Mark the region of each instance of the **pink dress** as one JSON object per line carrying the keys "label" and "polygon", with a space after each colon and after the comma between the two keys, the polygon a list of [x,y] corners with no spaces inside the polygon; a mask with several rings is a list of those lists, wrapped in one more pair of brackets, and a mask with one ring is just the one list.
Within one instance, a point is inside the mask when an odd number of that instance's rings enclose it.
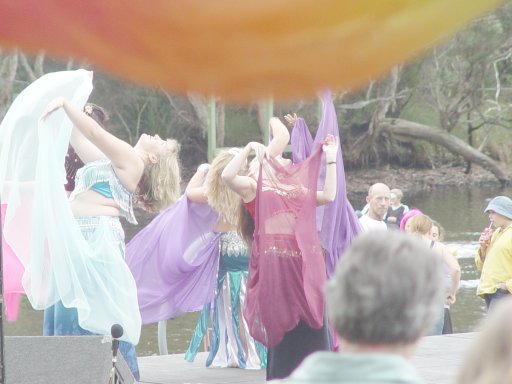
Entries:
{"label": "pink dress", "polygon": [[311,328],[319,329],[323,326],[324,312],[324,302],[323,287],[326,280],[325,262],[316,229],[316,197],[318,173],[322,154],[320,145],[304,162],[283,167],[274,159],[267,160],[261,168],[254,208],[250,202],[248,208],[256,222],[249,269],[246,306],[244,312],[252,337],[271,349],[282,341],[286,333],[295,328],[301,320]]}

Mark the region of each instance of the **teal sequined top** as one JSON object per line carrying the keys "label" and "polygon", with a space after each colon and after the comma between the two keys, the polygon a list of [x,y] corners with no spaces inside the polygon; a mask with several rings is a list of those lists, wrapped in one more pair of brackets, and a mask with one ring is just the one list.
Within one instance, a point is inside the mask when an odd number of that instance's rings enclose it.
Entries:
{"label": "teal sequined top", "polygon": [[110,160],[98,160],[86,164],[77,171],[75,182],[75,188],[70,197],[71,201],[77,195],[87,190],[94,190],[105,196],[113,199],[120,208],[120,216],[124,217],[129,222],[133,224],[137,224],[133,209],[133,194],[124,187],[115,173]]}

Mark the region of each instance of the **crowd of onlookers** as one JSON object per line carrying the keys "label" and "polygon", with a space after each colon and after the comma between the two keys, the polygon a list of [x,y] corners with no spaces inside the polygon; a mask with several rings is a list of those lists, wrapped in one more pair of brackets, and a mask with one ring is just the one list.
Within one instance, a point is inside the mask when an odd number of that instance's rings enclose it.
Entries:
{"label": "crowd of onlookers", "polygon": [[[362,232],[342,257],[326,290],[329,317],[339,336],[340,353],[318,352],[308,357],[283,383],[425,383],[410,361],[419,340],[423,336],[452,332],[448,309],[455,301],[460,278],[460,268],[455,254],[442,243],[444,232],[439,224],[417,209],[411,209],[400,201],[404,197],[400,189],[391,189],[380,182],[370,187],[366,200],[367,204],[358,214]],[[477,294],[485,300],[489,312],[469,349],[463,357],[455,382],[459,384],[487,384],[512,383],[512,321],[512,300],[509,293],[512,288],[512,273],[508,273],[508,266],[512,267],[512,231],[507,231],[512,225],[512,200],[502,195],[491,200],[484,211],[489,215],[491,224],[482,233],[479,240],[480,245],[475,258],[477,266],[482,272]]]}

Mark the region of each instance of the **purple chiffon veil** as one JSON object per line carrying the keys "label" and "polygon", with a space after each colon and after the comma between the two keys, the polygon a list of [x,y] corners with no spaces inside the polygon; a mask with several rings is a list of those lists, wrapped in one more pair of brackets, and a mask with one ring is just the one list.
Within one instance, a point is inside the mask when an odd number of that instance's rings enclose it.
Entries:
{"label": "purple chiffon veil", "polygon": [[[325,251],[326,257],[326,270],[328,279],[332,276],[337,262],[344,251],[360,231],[359,221],[350,202],[347,197],[345,174],[340,142],[337,159],[337,192],[335,200],[331,203],[317,208],[317,226],[321,244]],[[298,119],[292,131],[291,142],[294,162],[300,162],[309,156],[312,150],[323,142],[329,133],[339,139],[339,132],[336,114],[330,91],[324,91],[321,96],[323,107],[323,114],[314,141],[303,119]],[[325,177],[325,167],[323,163],[320,168],[319,189],[323,188]]]}
{"label": "purple chiffon veil", "polygon": [[[183,313],[201,310],[204,304],[211,302],[214,297],[219,255],[218,249],[219,235],[211,231],[218,217],[217,213],[206,204],[197,204],[190,201],[183,195],[175,204],[169,207],[157,216],[128,243],[126,249],[126,261],[134,276],[137,286],[139,304],[143,325],[171,318]],[[321,243],[326,253],[326,277],[330,277],[341,254],[359,232],[358,220],[350,203],[347,198],[345,179],[341,150],[340,148],[337,159],[337,195],[335,201],[325,206],[317,208],[317,224]],[[308,157],[316,146],[320,145],[329,133],[339,138],[336,116],[330,92],[325,92],[322,97],[323,105],[323,115],[314,141],[303,119],[298,119],[291,135],[291,143],[294,163],[300,163]],[[319,182],[321,188],[325,177],[325,166],[321,166]]]}
{"label": "purple chiffon veil", "polygon": [[183,313],[201,310],[204,304],[211,302],[214,297],[219,255],[218,247],[220,234],[213,233],[212,229],[218,217],[217,213],[206,204],[191,203],[184,194],[176,203],[170,206],[157,216],[128,243],[126,249],[126,261],[133,274],[137,285],[139,306],[143,324],[153,323],[171,318]]}

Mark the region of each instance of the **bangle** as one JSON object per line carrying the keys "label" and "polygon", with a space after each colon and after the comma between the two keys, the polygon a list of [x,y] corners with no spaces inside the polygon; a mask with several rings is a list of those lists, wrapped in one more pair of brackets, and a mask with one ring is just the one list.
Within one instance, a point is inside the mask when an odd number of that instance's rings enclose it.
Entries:
{"label": "bangle", "polygon": [[327,165],[334,164],[336,164],[336,161],[330,161],[332,162],[327,162]]}

